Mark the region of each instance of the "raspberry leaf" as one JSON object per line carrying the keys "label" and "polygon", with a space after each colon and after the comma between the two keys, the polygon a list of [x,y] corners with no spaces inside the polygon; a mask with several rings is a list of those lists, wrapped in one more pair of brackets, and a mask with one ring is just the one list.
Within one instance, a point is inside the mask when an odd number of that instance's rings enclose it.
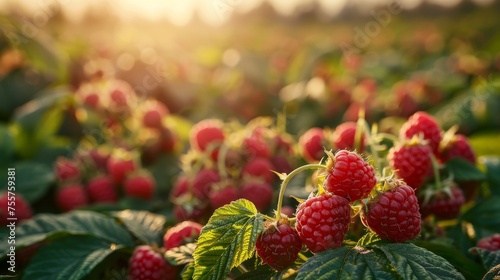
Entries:
{"label": "raspberry leaf", "polygon": [[[14,165],[16,172],[16,183],[15,181],[16,192],[22,195],[31,204],[35,202],[45,195],[50,189],[51,185],[54,181],[54,176],[53,172],[51,168],[44,164],[39,163],[31,161],[27,161],[23,162],[20,162]],[[7,182],[5,177],[4,182]]]}
{"label": "raspberry leaf", "polygon": [[146,211],[141,211],[126,210],[115,213],[115,215],[125,226],[132,234],[141,240],[149,244],[161,244],[161,235],[163,231],[163,227],[166,221],[165,217],[161,215],[156,214]]}
{"label": "raspberry leaf", "polygon": [[66,279],[71,280],[82,279],[92,273],[94,269],[116,250],[124,247],[122,246],[117,246],[106,241],[89,236],[68,236],[61,240],[42,247],[39,249],[26,269],[23,279]]}
{"label": "raspberry leaf", "polygon": [[486,273],[482,279],[485,280],[493,280],[498,279],[498,275],[500,274],[500,263],[492,268]]}
{"label": "raspberry leaf", "polygon": [[263,216],[257,212],[255,205],[249,201],[244,199],[240,199],[222,207],[216,210],[207,224],[203,227],[194,256],[195,269],[193,277],[195,280],[200,279],[226,279],[231,269],[237,266],[254,255],[256,242],[258,235],[263,231]]}
{"label": "raspberry leaf", "polygon": [[471,181],[482,181],[486,179],[485,174],[478,169],[475,165],[462,158],[456,157],[451,159],[447,162],[445,166],[448,171],[452,174],[454,179],[456,182]]}
{"label": "raspberry leaf", "polygon": [[500,264],[500,251],[492,251],[481,248],[472,248],[471,250],[479,255],[485,268],[488,270],[492,269],[495,266]]}

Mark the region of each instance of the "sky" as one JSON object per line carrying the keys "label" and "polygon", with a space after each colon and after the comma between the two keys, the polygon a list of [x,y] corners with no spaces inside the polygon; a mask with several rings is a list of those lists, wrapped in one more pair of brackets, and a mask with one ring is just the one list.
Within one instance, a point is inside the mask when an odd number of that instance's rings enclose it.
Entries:
{"label": "sky", "polygon": [[[284,15],[290,15],[302,6],[315,2],[321,6],[323,12],[330,16],[334,16],[341,12],[347,2],[369,10],[374,5],[382,5],[387,4],[388,0],[88,0],[84,1],[74,0],[0,0],[0,11],[5,10],[12,6],[20,8],[35,16],[44,10],[50,12],[50,7],[61,6],[63,11],[68,18],[77,21],[83,18],[86,10],[90,8],[98,9],[102,7],[102,3],[107,2],[109,6],[113,8],[110,12],[114,13],[124,20],[135,18],[144,18],[152,20],[162,20],[166,19],[177,25],[181,26],[189,23],[194,13],[198,13],[205,22],[216,25],[225,22],[235,12],[243,12],[251,10],[260,5],[263,1],[267,1],[280,13]],[[410,9],[419,5],[423,0],[397,0],[403,9]],[[452,6],[457,4],[462,0],[425,0],[428,2],[444,6]],[[486,4],[495,0],[472,0],[480,4]]]}

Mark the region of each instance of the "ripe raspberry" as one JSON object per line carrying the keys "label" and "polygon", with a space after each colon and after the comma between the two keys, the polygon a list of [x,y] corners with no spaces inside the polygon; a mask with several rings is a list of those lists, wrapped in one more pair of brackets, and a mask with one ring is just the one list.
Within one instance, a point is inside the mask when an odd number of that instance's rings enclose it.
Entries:
{"label": "ripe raspberry", "polygon": [[[29,204],[20,193],[16,193],[14,196],[10,196],[10,201],[7,193],[2,193],[0,196],[0,225],[6,225],[10,222],[6,218],[13,218],[13,217],[17,218],[17,222],[31,218],[32,214],[32,210]],[[10,215],[9,206],[15,209],[13,215]]]}
{"label": "ripe raspberry", "polygon": [[178,222],[189,220],[198,222],[203,223],[207,222],[208,219],[212,213],[209,204],[203,204],[199,205],[190,203],[192,204],[188,204],[176,205],[174,208],[174,216]]}
{"label": "ripe raspberry", "polygon": [[295,164],[293,156],[277,155],[276,155],[271,158],[271,163],[274,168],[274,172],[275,171],[279,173],[287,173],[287,174],[292,171],[293,171]]}
{"label": "ripe raspberry", "polygon": [[278,271],[283,270],[293,264],[297,257],[302,247],[302,242],[295,228],[290,226],[288,219],[282,219],[276,224],[267,221],[264,225],[265,228],[258,238],[256,244],[257,255],[262,259],[264,264],[267,264]]}
{"label": "ripe raspberry", "polygon": [[419,209],[418,200],[413,189],[406,185],[400,185],[391,190],[381,193],[375,198],[368,201],[362,209],[361,216],[363,223],[382,238],[394,242],[402,242],[413,239],[420,233],[421,229],[420,225],[421,219]]}
{"label": "ripe raspberry", "polygon": [[144,171],[143,170],[140,174],[136,174],[131,176],[126,179],[123,186],[124,188],[125,195],[129,197],[135,197],[147,200],[152,198],[155,192],[156,184],[154,180],[150,174]]}
{"label": "ripe raspberry", "polygon": [[115,181],[115,182],[120,183],[124,180],[127,174],[132,172],[136,170],[137,166],[134,160],[130,158],[125,156],[121,157],[115,156],[111,156],[107,162],[107,170],[109,174]]}
{"label": "ripe raspberry", "polygon": [[242,173],[242,177],[249,176],[264,179],[267,183],[271,183],[275,180],[275,175],[272,171],[274,168],[271,162],[266,158],[253,158],[248,161],[243,168]]}
{"label": "ripe raspberry", "polygon": [[[345,149],[354,150],[356,147],[355,139],[357,124],[356,122],[345,122],[337,126],[332,135],[334,147],[337,149],[341,150]],[[363,152],[364,148],[364,137],[365,136],[361,135],[360,144],[358,148],[358,152]]]}
{"label": "ripe raspberry", "polygon": [[167,274],[168,268],[167,262],[164,259],[161,254],[154,251],[150,246],[146,245],[136,247],[129,261],[129,268],[128,275],[130,280],[160,280],[169,279]]}
{"label": "ripe raspberry", "polygon": [[457,157],[463,158],[473,164],[477,163],[476,162],[476,156],[466,137],[463,135],[457,134],[452,139],[439,155],[442,162],[446,162],[452,158]]}
{"label": "ripe raspberry", "polygon": [[244,152],[250,159],[255,158],[263,158],[267,159],[270,158],[271,154],[271,150],[268,144],[263,139],[256,136],[250,136],[252,137],[248,137],[243,140],[243,150]]}
{"label": "ripe raspberry", "polygon": [[403,125],[400,130],[400,138],[405,139],[410,139],[414,136],[418,136],[420,133],[428,141],[428,145],[430,146],[433,153],[437,154],[440,141],[442,137],[442,132],[438,124],[434,118],[428,114],[422,111],[419,111],[412,115]]}
{"label": "ripe raspberry", "polygon": [[217,147],[221,145],[225,141],[225,136],[224,132],[222,128],[223,125],[221,121],[214,119],[207,119],[199,122],[193,126],[190,132],[189,139],[190,144],[192,148],[198,151],[204,152],[208,149],[213,149],[211,155],[212,159],[216,160],[218,156],[218,151]]}
{"label": "ripe raspberry", "polygon": [[60,182],[67,181],[75,181],[79,179],[80,177],[80,171],[78,165],[73,161],[69,159],[63,157],[59,157],[56,162],[55,165],[54,169],[56,177]]}
{"label": "ripe raspberry", "polygon": [[343,197],[329,193],[325,193],[321,195],[309,198],[298,206],[296,216],[296,228],[299,235],[302,240],[313,253],[317,253],[331,248],[335,248],[341,246],[349,227],[350,219],[350,209],[349,201]]}
{"label": "ripe raspberry", "polygon": [[181,246],[195,241],[199,236],[201,232],[202,226],[201,224],[191,221],[184,221],[167,230],[163,238],[164,243],[164,248],[168,250],[169,249]]}
{"label": "ripe raspberry", "polygon": [[71,185],[66,185],[59,189],[57,193],[56,200],[58,206],[61,211],[70,211],[77,208],[85,206],[88,204],[87,194],[84,187],[79,184],[69,184]]}
{"label": "ripe raspberry", "polygon": [[162,127],[160,130],[159,143],[160,150],[166,153],[170,153],[174,152],[176,145],[177,141],[177,137],[176,136],[170,128],[166,127]]}
{"label": "ripe raspberry", "polygon": [[432,214],[433,214],[439,219],[453,219],[457,218],[460,214],[461,207],[465,202],[463,191],[459,188],[454,185],[450,187],[451,194],[451,198],[446,191],[439,191],[433,194],[428,202],[423,202],[421,198],[420,203],[420,211],[423,219],[424,218]]}
{"label": "ripe raspberry", "polygon": [[91,93],[87,93],[83,98],[83,104],[86,106],[95,110],[99,108],[100,108],[101,104],[100,103],[100,98],[97,92],[89,92]]}
{"label": "ripe raspberry", "polygon": [[500,250],[500,234],[497,233],[490,236],[486,237],[483,238],[478,241],[476,246],[480,248],[485,249],[491,251],[496,251]]}
{"label": "ripe raspberry", "polygon": [[143,126],[151,128],[161,129],[163,127],[162,118],[168,114],[168,110],[166,106],[159,102],[155,101],[151,101],[146,104],[146,108],[143,114],[142,118],[142,122]]}
{"label": "ripe raspberry", "polygon": [[328,191],[345,198],[351,202],[366,197],[376,184],[376,179],[373,167],[366,162],[355,152],[351,152],[347,150],[340,150],[334,156],[330,154],[330,158],[328,164],[328,173],[324,182],[324,188]]}
{"label": "ripe raspberry", "polygon": [[110,203],[118,201],[118,196],[114,182],[108,175],[102,175],[97,177],[93,178],[88,182],[86,186],[89,197],[91,201],[99,203],[100,202],[108,202]]}
{"label": "ripe raspberry", "polygon": [[267,183],[263,182],[262,183],[249,181],[250,182],[244,183],[241,187],[240,192],[241,198],[245,198],[254,203],[259,212],[265,212],[269,207],[272,201],[273,195],[273,189],[271,185]]}
{"label": "ripe raspberry", "polygon": [[403,179],[406,184],[416,189],[421,186],[432,167],[431,151],[429,147],[420,143],[415,138],[409,141],[405,141],[402,145],[392,147],[389,151],[387,157],[389,164],[396,172],[397,177]]}
{"label": "ripe raspberry", "polygon": [[324,147],[326,143],[325,137],[323,129],[315,127],[310,129],[303,134],[299,139],[299,146],[303,157],[306,161],[311,162],[319,162],[324,155]]}
{"label": "ripe raspberry", "polygon": [[194,192],[198,192],[197,197],[200,197],[207,198],[212,188],[213,184],[220,182],[221,179],[219,174],[217,170],[213,169],[210,169],[206,168],[208,169],[203,169],[198,172],[195,176],[192,183]]}
{"label": "ripe raspberry", "polygon": [[238,190],[232,184],[228,184],[221,189],[212,191],[209,196],[210,204],[213,210],[217,209],[236,200],[240,197]]}
{"label": "ripe raspberry", "polygon": [[93,149],[88,152],[88,154],[92,160],[92,164],[96,167],[97,170],[102,171],[106,171],[108,161],[110,157],[110,154],[100,149]]}

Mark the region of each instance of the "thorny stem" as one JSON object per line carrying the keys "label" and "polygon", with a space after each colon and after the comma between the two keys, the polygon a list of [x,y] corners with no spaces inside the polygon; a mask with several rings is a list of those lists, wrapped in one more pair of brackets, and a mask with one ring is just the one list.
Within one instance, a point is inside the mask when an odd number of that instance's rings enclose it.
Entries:
{"label": "thorny stem", "polygon": [[308,164],[299,167],[287,174],[285,179],[282,182],[280,186],[280,191],[278,201],[277,209],[275,215],[276,219],[279,219],[281,216],[281,211],[284,195],[286,188],[286,187],[292,178],[299,173],[306,170],[319,169],[325,169],[326,167],[325,165],[319,164]]}

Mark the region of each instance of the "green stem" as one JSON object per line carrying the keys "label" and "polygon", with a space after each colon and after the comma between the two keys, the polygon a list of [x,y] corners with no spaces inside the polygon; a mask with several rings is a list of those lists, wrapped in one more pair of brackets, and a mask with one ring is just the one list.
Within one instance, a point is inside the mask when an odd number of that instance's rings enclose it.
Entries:
{"label": "green stem", "polygon": [[383,167],[382,166],[381,160],[379,157],[378,152],[373,141],[373,140],[368,123],[363,119],[359,119],[358,122],[358,126],[359,128],[362,124],[362,127],[364,127],[364,133],[371,151],[375,164],[376,170],[378,170],[378,172],[382,172]]}
{"label": "green stem", "polygon": [[286,187],[292,178],[299,173],[306,170],[319,169],[325,169],[326,167],[325,165],[319,164],[308,164],[299,167],[294,170],[288,174],[281,184],[280,189],[277,208],[275,216],[278,220],[281,216],[281,210],[285,191]]}
{"label": "green stem", "polygon": [[432,153],[431,156],[431,160],[433,168],[434,177],[435,181],[435,187],[437,190],[441,190],[442,189],[440,176],[439,171],[439,166],[437,161],[434,155]]}

